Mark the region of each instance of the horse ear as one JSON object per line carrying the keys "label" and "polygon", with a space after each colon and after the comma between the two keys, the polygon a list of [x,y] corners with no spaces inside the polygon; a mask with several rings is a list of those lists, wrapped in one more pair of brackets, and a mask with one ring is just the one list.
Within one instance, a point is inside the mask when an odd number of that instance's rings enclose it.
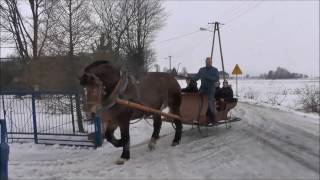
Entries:
{"label": "horse ear", "polygon": [[82,76],[77,75],[77,78],[80,82],[82,78]]}
{"label": "horse ear", "polygon": [[84,73],[83,78],[83,80],[88,81],[93,80],[93,79],[92,75],[88,73]]}
{"label": "horse ear", "polygon": [[78,79],[80,80],[80,84],[83,86],[87,85],[90,80],[90,76],[91,78],[90,74],[86,73],[85,73]]}

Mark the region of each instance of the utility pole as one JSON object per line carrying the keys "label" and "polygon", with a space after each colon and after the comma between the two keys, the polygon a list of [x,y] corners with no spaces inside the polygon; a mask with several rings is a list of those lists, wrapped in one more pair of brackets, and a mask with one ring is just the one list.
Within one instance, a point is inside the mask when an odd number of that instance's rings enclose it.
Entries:
{"label": "utility pole", "polygon": [[170,73],[172,69],[171,68],[171,56],[167,56],[169,57],[169,67]]}
{"label": "utility pole", "polygon": [[222,48],[220,34],[220,30],[219,26],[220,24],[223,25],[225,25],[219,22],[211,22],[207,24],[214,24],[213,38],[212,45],[211,54],[211,58],[212,60],[214,45],[215,39],[215,35],[216,31],[218,32],[218,36],[220,51],[221,60],[222,64],[223,76],[224,81],[226,81],[225,75],[224,64],[222,50]]}

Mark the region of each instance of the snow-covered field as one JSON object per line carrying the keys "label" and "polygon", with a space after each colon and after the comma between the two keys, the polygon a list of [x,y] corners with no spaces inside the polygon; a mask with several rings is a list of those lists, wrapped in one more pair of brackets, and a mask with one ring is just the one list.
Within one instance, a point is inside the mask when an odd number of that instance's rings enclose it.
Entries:
{"label": "snow-covered field", "polygon": [[[300,100],[303,95],[305,89],[313,89],[317,90],[318,98],[320,98],[320,86],[319,88],[320,82],[319,78],[312,78],[308,79],[299,79],[277,80],[269,80],[247,79],[238,79],[238,94],[240,101],[249,103],[262,105],[267,107],[271,107],[283,110],[313,117],[319,117],[318,113],[304,113]],[[229,84],[231,84],[234,90],[234,94],[236,95],[236,79],[231,79],[233,80],[229,80]]]}
{"label": "snow-covered field", "polygon": [[[208,136],[204,137],[199,134],[196,127],[184,126],[181,144],[175,147],[170,146],[175,132],[169,123],[163,123],[160,139],[155,150],[151,152],[148,151],[147,144],[153,129],[150,121],[144,120],[132,125],[130,129],[131,137],[131,160],[120,166],[114,164],[115,160],[120,156],[121,150],[113,147],[105,141],[103,147],[96,149],[59,146],[49,146],[30,144],[10,144],[9,179],[16,179],[319,179],[319,116],[315,114],[309,114],[297,111],[294,105],[296,94],[294,94],[296,88],[302,88],[307,84],[320,85],[313,80],[288,80],[274,81],[252,80],[240,80],[238,85],[240,102],[236,108],[232,110],[232,115],[243,119],[233,124],[230,130],[223,126],[208,128]],[[282,93],[286,98],[280,97],[281,101],[280,105],[264,102],[273,92],[281,92],[285,89],[289,93]],[[246,94],[252,90],[256,98],[248,99]],[[230,80],[229,82],[235,87],[234,81]]]}

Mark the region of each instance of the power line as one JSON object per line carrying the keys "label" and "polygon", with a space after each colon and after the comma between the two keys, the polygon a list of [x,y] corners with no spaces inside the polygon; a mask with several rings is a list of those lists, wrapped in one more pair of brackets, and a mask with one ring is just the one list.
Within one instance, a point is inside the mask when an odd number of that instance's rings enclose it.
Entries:
{"label": "power line", "polygon": [[232,18],[226,21],[226,24],[229,24],[233,21],[237,19],[246,14],[257,7],[263,3],[263,1],[261,1],[257,3],[252,6],[249,7],[236,16],[235,16]]}
{"label": "power line", "polygon": [[241,4],[235,5],[228,10],[224,11],[221,16],[224,20],[224,21],[229,18],[233,16],[239,12],[240,11],[241,11],[242,6],[246,5],[248,3],[247,1],[243,3],[243,1]]}
{"label": "power line", "polygon": [[[183,34],[173,37],[172,37],[168,39],[167,39],[154,43],[154,45],[156,45],[171,41],[178,39],[179,39],[192,35],[201,31],[199,28],[198,30]],[[212,25],[206,25],[206,29],[207,28]]]}
{"label": "power line", "polygon": [[[203,40],[205,39],[199,38],[199,40],[195,42],[192,43],[191,46],[183,48],[176,52],[171,55],[174,55],[176,57],[181,57],[182,54],[186,54],[186,52],[190,52],[189,53],[194,51],[194,50],[198,48],[203,47],[204,44],[205,46],[207,42],[205,41]],[[210,38],[211,37],[211,33],[210,35],[204,37],[206,38]]]}
{"label": "power line", "polygon": [[[259,3],[252,5],[254,6],[249,6],[246,8],[242,10],[241,9],[242,6],[246,5],[246,3],[242,3],[238,5],[234,6],[229,10],[225,11],[224,12],[222,15],[223,16],[228,13],[230,13],[228,14],[226,19],[228,19],[229,16],[231,19],[227,20],[226,23],[230,24],[230,22],[231,22],[246,14],[247,13],[258,6],[263,2],[261,0]],[[184,37],[192,35],[201,31],[202,30],[197,30],[195,31],[180,35],[155,43],[154,45],[156,45],[171,41],[178,39],[184,38]],[[234,16],[235,15],[237,16]]]}
{"label": "power line", "polygon": [[167,42],[178,39],[188,36],[189,36],[198,32],[200,32],[200,30],[196,30],[198,31],[195,31],[188,33],[173,37],[162,41],[156,43],[155,45],[161,44],[162,43]]}
{"label": "power line", "polygon": [[[246,14],[250,11],[254,9],[264,2],[263,1],[259,1],[259,2],[253,5],[246,6],[244,5],[249,5],[245,2],[234,6],[228,10],[224,11],[222,15],[223,17],[225,14],[227,15],[226,22],[227,25],[234,21],[235,20]],[[161,41],[156,43],[155,45],[171,41],[178,39],[185,38],[183,37],[189,36],[196,33],[200,32],[202,30],[199,30],[195,31],[177,36]],[[191,47],[186,48],[188,49],[192,48],[192,52],[195,48],[200,47],[197,45],[204,43],[200,41],[200,43],[193,43],[193,46]],[[186,51],[186,49],[184,47],[183,49],[173,54],[176,56],[180,56],[181,53]],[[211,26],[212,25],[207,25],[207,27]],[[245,8],[242,8],[243,7]]]}

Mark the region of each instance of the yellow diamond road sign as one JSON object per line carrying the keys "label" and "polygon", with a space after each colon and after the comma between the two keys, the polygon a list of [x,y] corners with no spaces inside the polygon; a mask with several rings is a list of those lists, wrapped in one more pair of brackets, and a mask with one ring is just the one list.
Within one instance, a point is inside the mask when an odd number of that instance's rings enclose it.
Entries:
{"label": "yellow diamond road sign", "polygon": [[237,63],[232,72],[233,75],[237,75],[242,74],[242,72],[238,64]]}

